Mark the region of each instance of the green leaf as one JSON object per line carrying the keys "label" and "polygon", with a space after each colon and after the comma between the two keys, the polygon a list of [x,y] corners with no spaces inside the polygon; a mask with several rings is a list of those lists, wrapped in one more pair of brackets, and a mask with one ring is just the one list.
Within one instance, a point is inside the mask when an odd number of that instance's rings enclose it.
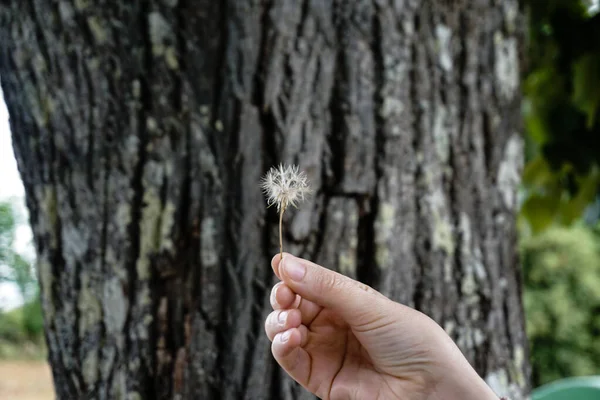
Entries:
{"label": "green leaf", "polygon": [[600,105],[600,56],[597,54],[586,54],[573,63],[573,84],[574,88],[573,99],[574,104],[580,109],[587,114],[587,124],[588,128],[593,127],[598,109]]}
{"label": "green leaf", "polygon": [[580,218],[586,208],[597,196],[600,185],[600,174],[596,167],[591,173],[581,179],[579,189],[574,197],[560,207],[560,222],[567,225],[573,223],[576,219]]}
{"label": "green leaf", "polygon": [[533,234],[538,233],[549,227],[555,220],[560,202],[559,196],[549,195],[534,194],[526,199],[521,209],[521,215],[526,219],[530,226]]}
{"label": "green leaf", "polygon": [[528,186],[542,188],[550,184],[556,178],[546,160],[540,155],[538,155],[525,166],[522,177],[522,182]]}

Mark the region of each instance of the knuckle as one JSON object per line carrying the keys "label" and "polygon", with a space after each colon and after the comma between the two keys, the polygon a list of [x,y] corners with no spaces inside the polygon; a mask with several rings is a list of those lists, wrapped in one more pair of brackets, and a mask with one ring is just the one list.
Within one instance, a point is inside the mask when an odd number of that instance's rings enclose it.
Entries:
{"label": "knuckle", "polygon": [[320,273],[316,276],[317,286],[320,290],[325,291],[338,291],[344,287],[345,283],[343,277],[339,276],[338,274],[328,271]]}
{"label": "knuckle", "polygon": [[371,287],[370,286],[363,283],[357,281],[357,288],[369,294],[376,294],[377,292]]}

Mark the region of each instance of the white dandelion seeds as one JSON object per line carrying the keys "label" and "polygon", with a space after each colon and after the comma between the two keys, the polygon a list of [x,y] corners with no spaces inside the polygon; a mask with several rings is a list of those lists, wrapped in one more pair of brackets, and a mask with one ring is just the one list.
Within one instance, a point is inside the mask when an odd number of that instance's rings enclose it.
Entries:
{"label": "white dandelion seeds", "polygon": [[306,195],[310,193],[310,189],[308,183],[305,173],[300,171],[298,166],[293,165],[285,167],[279,164],[279,167],[270,169],[262,180],[261,186],[267,197],[267,203],[269,207],[275,204],[280,215],[279,222],[280,256],[282,257],[283,252],[282,229],[282,224],[283,214],[289,205],[296,207],[299,201],[303,201]]}
{"label": "white dandelion seeds", "polygon": [[298,166],[293,165],[285,167],[282,165],[276,168],[271,168],[263,179],[261,186],[267,197],[267,202],[269,206],[276,204],[279,212],[286,209],[289,204],[297,208],[297,202],[303,200],[305,195],[309,193],[309,188],[306,176],[304,172],[300,172]]}

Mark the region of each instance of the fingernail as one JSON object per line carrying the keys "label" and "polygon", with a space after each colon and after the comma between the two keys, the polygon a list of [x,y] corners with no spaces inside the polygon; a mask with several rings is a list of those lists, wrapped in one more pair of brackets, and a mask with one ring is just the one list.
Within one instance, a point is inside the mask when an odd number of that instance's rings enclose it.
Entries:
{"label": "fingernail", "polygon": [[287,342],[289,340],[290,336],[290,330],[286,331],[281,335],[281,342]]}
{"label": "fingernail", "polygon": [[272,290],[270,298],[270,301],[272,305],[278,305],[278,303],[276,299],[276,294],[279,287],[280,286],[274,286],[276,287]]}
{"label": "fingernail", "polygon": [[293,280],[299,282],[302,280],[305,274],[306,270],[305,266],[299,262],[295,258],[291,258],[287,257],[289,258],[284,258],[284,269],[287,275]]}
{"label": "fingernail", "polygon": [[284,312],[279,313],[278,318],[278,322],[282,324],[286,321],[288,313],[287,311],[282,311]]}

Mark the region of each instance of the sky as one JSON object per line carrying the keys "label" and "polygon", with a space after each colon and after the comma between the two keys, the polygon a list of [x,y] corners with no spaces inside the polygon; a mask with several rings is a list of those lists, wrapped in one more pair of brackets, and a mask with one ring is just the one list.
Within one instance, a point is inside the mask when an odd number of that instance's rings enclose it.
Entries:
{"label": "sky", "polygon": [[[9,117],[3,97],[1,87],[0,89],[0,201],[11,201],[17,208],[17,213],[26,217],[27,213],[24,202],[24,188],[18,170],[16,161],[14,155],[9,125]],[[20,305],[23,301],[15,284],[5,283],[0,283],[0,309],[10,309]],[[16,229],[15,250],[21,253],[32,254],[32,249],[31,244],[32,234],[26,218],[20,218],[23,220]]]}
{"label": "sky", "polygon": [[0,198],[4,199],[12,197],[24,197],[24,189],[17,169],[17,165],[14,156],[9,126],[9,116],[4,102],[1,87],[0,90],[0,175],[1,179],[0,190]]}

